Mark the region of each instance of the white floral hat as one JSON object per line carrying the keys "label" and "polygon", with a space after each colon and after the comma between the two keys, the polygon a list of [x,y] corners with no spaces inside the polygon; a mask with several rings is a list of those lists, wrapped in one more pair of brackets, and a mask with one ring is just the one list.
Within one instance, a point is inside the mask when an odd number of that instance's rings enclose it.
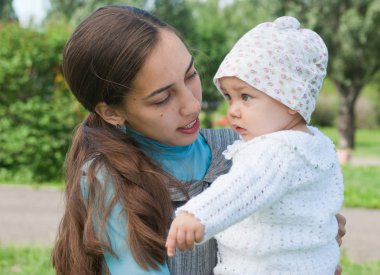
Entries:
{"label": "white floral hat", "polygon": [[295,17],[285,16],[277,19],[273,22],[266,22],[258,25],[245,34],[234,46],[222,62],[214,78],[214,82],[218,89],[222,92],[219,85],[219,78],[235,76],[248,84],[261,91],[301,114],[305,121],[309,124],[311,115],[315,108],[316,100],[325,76],[328,60],[328,53],[326,45],[319,35],[310,29],[300,28],[300,23]]}

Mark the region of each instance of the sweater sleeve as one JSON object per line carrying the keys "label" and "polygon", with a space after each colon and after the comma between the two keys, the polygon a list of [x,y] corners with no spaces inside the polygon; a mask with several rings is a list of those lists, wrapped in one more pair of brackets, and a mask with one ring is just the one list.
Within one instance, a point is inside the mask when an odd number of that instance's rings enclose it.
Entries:
{"label": "sweater sleeve", "polygon": [[233,156],[233,163],[230,172],[217,178],[211,186],[199,195],[193,198],[183,206],[177,209],[176,213],[183,211],[191,213],[201,221],[205,228],[205,235],[203,241],[205,241],[236,223],[279,200],[287,191],[289,187],[295,165],[295,155],[292,149],[278,141],[268,140],[263,140],[262,142],[250,143]]}
{"label": "sweater sleeve", "polygon": [[[168,267],[166,263],[159,266],[158,270],[150,269],[148,271],[139,266],[132,255],[131,250],[126,241],[127,239],[127,217],[123,214],[122,207],[119,203],[114,205],[106,222],[106,233],[112,248],[116,255],[116,257],[108,253],[103,254],[110,274],[114,275],[132,274],[141,275],[170,275]],[[105,204],[107,206],[113,196],[114,192],[110,178],[105,176],[106,171],[103,169],[99,169],[96,176],[102,186],[107,186],[105,200],[106,200]],[[86,176],[81,176],[81,186],[82,194],[85,199],[88,195],[88,184]],[[95,231],[98,232],[98,225],[94,222]],[[94,218],[97,214],[95,211]]]}

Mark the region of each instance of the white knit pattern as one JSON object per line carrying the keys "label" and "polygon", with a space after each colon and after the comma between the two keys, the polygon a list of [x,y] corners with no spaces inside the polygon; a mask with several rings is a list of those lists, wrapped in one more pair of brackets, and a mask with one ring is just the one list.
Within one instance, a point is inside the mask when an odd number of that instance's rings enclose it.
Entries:
{"label": "white knit pattern", "polygon": [[343,202],[343,179],[332,141],[314,127],[309,127],[312,135],[297,131],[283,131],[270,134],[245,142],[240,140],[229,146],[225,153],[226,158],[232,158],[233,164],[229,173],[217,178],[212,186],[176,210],[190,212],[200,219],[205,228],[205,241],[215,235],[218,242],[219,255],[218,264],[214,270],[214,274],[266,274],[319,274],[324,275],[333,274],[339,259],[339,248],[335,240],[338,228],[335,216]]}

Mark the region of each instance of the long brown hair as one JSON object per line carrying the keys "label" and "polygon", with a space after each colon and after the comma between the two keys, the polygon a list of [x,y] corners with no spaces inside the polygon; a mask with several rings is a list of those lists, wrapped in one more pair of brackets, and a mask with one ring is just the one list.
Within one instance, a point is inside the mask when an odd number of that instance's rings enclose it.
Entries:
{"label": "long brown hair", "polygon": [[[69,39],[64,49],[63,60],[64,75],[74,95],[83,106],[90,111],[89,115],[76,129],[72,143],[65,162],[66,182],[65,196],[66,207],[52,255],[52,261],[57,274],[100,274],[105,251],[114,255],[105,229],[107,220],[113,207],[118,203],[122,206],[125,217],[128,221],[126,230],[128,245],[136,262],[145,269],[158,267],[156,263],[164,263],[166,259],[165,246],[166,231],[169,224],[172,211],[170,196],[167,185],[173,179],[154,164],[139,148],[135,141],[114,126],[104,121],[94,110],[99,101],[114,106],[120,105],[132,82],[149,54],[157,44],[161,28],[173,30],[167,25],[143,10],[127,6],[108,6],[97,10],[80,24]],[[108,178],[101,182],[97,177],[100,171],[105,171]],[[81,177],[87,177],[87,185],[81,186]],[[114,191],[111,199],[105,198],[110,189]],[[90,164],[88,170],[82,171],[85,164]],[[83,193],[84,186],[87,190]]]}

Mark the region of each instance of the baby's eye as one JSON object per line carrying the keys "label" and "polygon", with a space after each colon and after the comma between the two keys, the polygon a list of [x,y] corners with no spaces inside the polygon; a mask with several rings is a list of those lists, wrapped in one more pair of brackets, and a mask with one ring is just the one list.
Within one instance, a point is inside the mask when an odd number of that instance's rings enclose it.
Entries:
{"label": "baby's eye", "polygon": [[243,101],[247,101],[253,98],[251,95],[246,94],[242,94],[242,99]]}

